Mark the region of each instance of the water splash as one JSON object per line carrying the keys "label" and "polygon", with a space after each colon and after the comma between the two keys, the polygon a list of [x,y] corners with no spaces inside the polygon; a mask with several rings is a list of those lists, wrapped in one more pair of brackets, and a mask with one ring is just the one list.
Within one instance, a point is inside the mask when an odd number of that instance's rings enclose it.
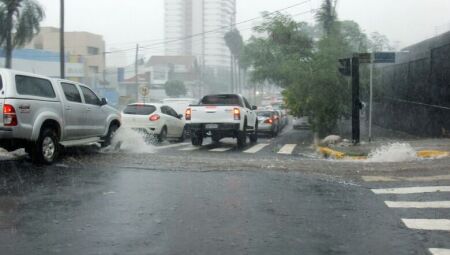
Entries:
{"label": "water splash", "polygon": [[368,157],[367,162],[406,162],[411,161],[418,160],[417,152],[410,144],[406,143],[394,143],[385,145],[378,148],[369,153]]}
{"label": "water splash", "polygon": [[138,154],[153,153],[155,152],[155,146],[152,145],[148,136],[142,133],[136,131],[130,128],[125,128],[121,127],[117,132],[114,137],[112,141],[112,147],[120,147],[120,150],[127,153],[134,153]]}

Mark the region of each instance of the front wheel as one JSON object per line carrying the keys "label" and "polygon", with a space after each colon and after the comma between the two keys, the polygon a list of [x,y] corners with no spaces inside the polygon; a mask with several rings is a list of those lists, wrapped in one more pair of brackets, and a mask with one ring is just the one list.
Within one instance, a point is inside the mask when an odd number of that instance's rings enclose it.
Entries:
{"label": "front wheel", "polygon": [[57,135],[55,131],[49,128],[45,128],[41,133],[37,141],[29,146],[30,154],[33,163],[50,165],[57,159],[60,153],[61,149]]}
{"label": "front wheel", "polygon": [[107,135],[103,138],[103,142],[101,143],[101,147],[103,148],[108,146],[111,145],[112,140],[114,136],[119,128],[120,127],[116,124],[111,124],[108,130],[108,131]]}

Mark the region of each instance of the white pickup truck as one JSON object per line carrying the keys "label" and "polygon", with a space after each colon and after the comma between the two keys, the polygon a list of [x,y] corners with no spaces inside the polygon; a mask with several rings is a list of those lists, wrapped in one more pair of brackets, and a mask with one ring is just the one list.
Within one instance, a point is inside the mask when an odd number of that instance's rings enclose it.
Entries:
{"label": "white pickup truck", "polygon": [[210,136],[214,142],[219,142],[222,138],[229,137],[237,138],[237,143],[240,148],[245,147],[248,135],[251,142],[257,142],[258,122],[255,111],[258,107],[250,105],[245,97],[235,94],[221,94],[217,95],[208,95],[202,98],[198,105],[192,105],[187,108],[185,114],[186,123],[191,127],[191,141],[194,146],[201,146],[204,138]]}

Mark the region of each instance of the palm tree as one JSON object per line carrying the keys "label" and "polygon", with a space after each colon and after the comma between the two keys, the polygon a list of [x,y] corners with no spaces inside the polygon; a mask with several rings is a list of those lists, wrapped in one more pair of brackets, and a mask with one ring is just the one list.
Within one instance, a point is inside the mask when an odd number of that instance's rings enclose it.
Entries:
{"label": "palm tree", "polygon": [[[233,29],[225,34],[224,39],[226,43],[226,44],[230,50],[232,56],[231,63],[231,70],[232,84],[233,88],[234,80],[234,71],[235,67],[234,67],[239,60],[242,49],[244,45],[243,40],[243,39],[238,29]],[[240,69],[238,66],[238,76],[239,76],[238,80],[235,87],[239,88],[240,73]],[[238,88],[237,91],[239,90]]]}
{"label": "palm tree", "polygon": [[39,32],[40,28],[40,23],[43,19],[45,15],[42,6],[37,2],[33,0],[0,0],[0,45],[4,48],[6,61],[5,62],[5,68],[11,68],[12,64],[12,52],[14,48],[23,46],[32,40],[35,34]]}
{"label": "palm tree", "polygon": [[325,0],[324,1],[319,9],[316,14],[316,19],[322,26],[327,36],[331,35],[335,26],[337,20],[337,16],[336,11],[337,0]]}

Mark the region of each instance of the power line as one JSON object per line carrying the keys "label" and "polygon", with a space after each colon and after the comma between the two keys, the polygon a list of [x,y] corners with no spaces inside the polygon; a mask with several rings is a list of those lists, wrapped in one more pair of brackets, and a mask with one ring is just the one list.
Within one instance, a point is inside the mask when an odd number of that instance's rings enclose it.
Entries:
{"label": "power line", "polygon": [[[145,46],[141,47],[144,49],[153,46],[175,42],[182,41],[195,37],[204,35],[210,33],[217,32],[227,28],[232,28],[238,25],[261,19],[261,15],[257,17],[253,18],[234,23],[234,24],[227,25],[211,30],[199,33],[176,39],[170,40],[163,42],[152,44]],[[268,16],[299,6],[307,3],[311,1],[312,0],[306,0],[290,6],[277,10],[267,13],[266,16]]]}

